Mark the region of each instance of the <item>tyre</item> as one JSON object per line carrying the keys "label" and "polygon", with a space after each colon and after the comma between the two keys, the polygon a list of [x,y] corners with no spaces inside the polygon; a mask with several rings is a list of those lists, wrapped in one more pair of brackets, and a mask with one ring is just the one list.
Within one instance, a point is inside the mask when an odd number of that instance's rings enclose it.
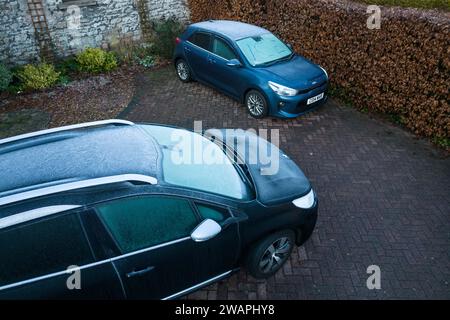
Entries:
{"label": "tyre", "polygon": [[248,111],[251,116],[258,119],[263,118],[267,115],[269,110],[267,100],[264,95],[260,92],[256,90],[250,90],[247,94],[245,98],[245,104]]}
{"label": "tyre", "polygon": [[256,244],[249,252],[247,262],[247,271],[255,278],[260,279],[267,278],[275,274],[283,265],[289,257],[295,244],[295,233],[291,230],[283,230],[267,237]]}
{"label": "tyre", "polygon": [[179,59],[176,63],[176,71],[179,78],[182,82],[190,82],[192,79],[192,77],[190,69],[187,63],[183,59]]}

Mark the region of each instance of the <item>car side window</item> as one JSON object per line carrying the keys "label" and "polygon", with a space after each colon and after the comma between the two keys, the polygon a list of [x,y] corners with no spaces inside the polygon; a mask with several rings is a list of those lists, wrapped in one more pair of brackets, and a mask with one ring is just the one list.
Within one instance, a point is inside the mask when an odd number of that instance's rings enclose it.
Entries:
{"label": "car side window", "polygon": [[81,266],[93,262],[94,258],[83,230],[80,219],[76,213],[72,213],[61,216],[48,218],[44,220],[34,221],[27,224],[0,230],[0,286],[6,285],[40,276],[46,275],[52,273],[64,271],[70,266],[76,265]]}
{"label": "car side window", "polygon": [[213,39],[212,52],[221,57],[227,60],[231,60],[237,58],[234,52],[230,46],[224,41],[216,37]]}
{"label": "car side window", "polygon": [[188,41],[206,50],[210,51],[210,40],[211,36],[209,34],[201,32],[195,32],[188,40]]}
{"label": "car side window", "polygon": [[199,222],[188,200],[183,199],[153,196],[146,197],[137,197],[118,200],[99,206],[97,210],[101,219],[117,243],[122,253],[127,253],[182,238],[190,235]]}
{"label": "car side window", "polygon": [[224,221],[228,218],[230,217],[230,215],[227,209],[214,206],[207,205],[202,203],[196,203],[196,205],[202,219],[211,219],[219,223],[219,224]]}

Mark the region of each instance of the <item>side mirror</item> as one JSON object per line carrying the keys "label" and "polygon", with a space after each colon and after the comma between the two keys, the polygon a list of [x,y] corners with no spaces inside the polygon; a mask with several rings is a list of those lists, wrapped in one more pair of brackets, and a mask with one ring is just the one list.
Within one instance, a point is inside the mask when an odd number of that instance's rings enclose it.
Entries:
{"label": "side mirror", "polygon": [[237,59],[233,59],[227,62],[227,66],[235,68],[238,68],[242,66],[241,62]]}
{"label": "side mirror", "polygon": [[196,242],[203,242],[209,240],[213,238],[220,233],[222,229],[220,225],[218,223],[211,219],[206,219],[200,223],[192,232],[191,235],[191,239],[195,241]]}

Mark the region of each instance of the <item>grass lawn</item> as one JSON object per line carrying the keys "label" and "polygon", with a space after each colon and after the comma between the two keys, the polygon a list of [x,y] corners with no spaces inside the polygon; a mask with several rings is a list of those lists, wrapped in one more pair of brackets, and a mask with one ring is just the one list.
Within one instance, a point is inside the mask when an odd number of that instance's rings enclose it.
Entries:
{"label": "grass lawn", "polygon": [[435,8],[441,9],[449,11],[450,9],[450,0],[358,0],[356,1],[369,4],[380,5],[387,5],[396,6],[409,7],[422,8],[426,8],[430,9]]}

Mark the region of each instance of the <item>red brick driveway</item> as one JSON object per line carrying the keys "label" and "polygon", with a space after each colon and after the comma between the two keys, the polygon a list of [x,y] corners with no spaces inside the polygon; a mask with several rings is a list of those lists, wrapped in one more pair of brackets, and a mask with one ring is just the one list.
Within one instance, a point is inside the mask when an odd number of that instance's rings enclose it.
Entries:
{"label": "red brick driveway", "polygon": [[[131,104],[120,116],[135,121],[163,123],[192,128],[194,120],[203,120],[204,129],[213,127],[280,129],[280,147],[298,163],[310,179],[320,198],[319,221],[312,238],[302,247],[296,250],[281,272],[266,281],[255,280],[242,271],[229,279],[192,294],[189,298],[202,299],[409,299],[450,299],[450,162],[428,143],[418,140],[402,130],[331,101],[316,111],[294,120],[265,119],[255,120],[248,116],[244,107],[215,91],[197,83],[183,84],[177,80],[171,67],[137,76],[137,89]],[[367,290],[367,268],[370,264],[381,267],[381,290]]]}

